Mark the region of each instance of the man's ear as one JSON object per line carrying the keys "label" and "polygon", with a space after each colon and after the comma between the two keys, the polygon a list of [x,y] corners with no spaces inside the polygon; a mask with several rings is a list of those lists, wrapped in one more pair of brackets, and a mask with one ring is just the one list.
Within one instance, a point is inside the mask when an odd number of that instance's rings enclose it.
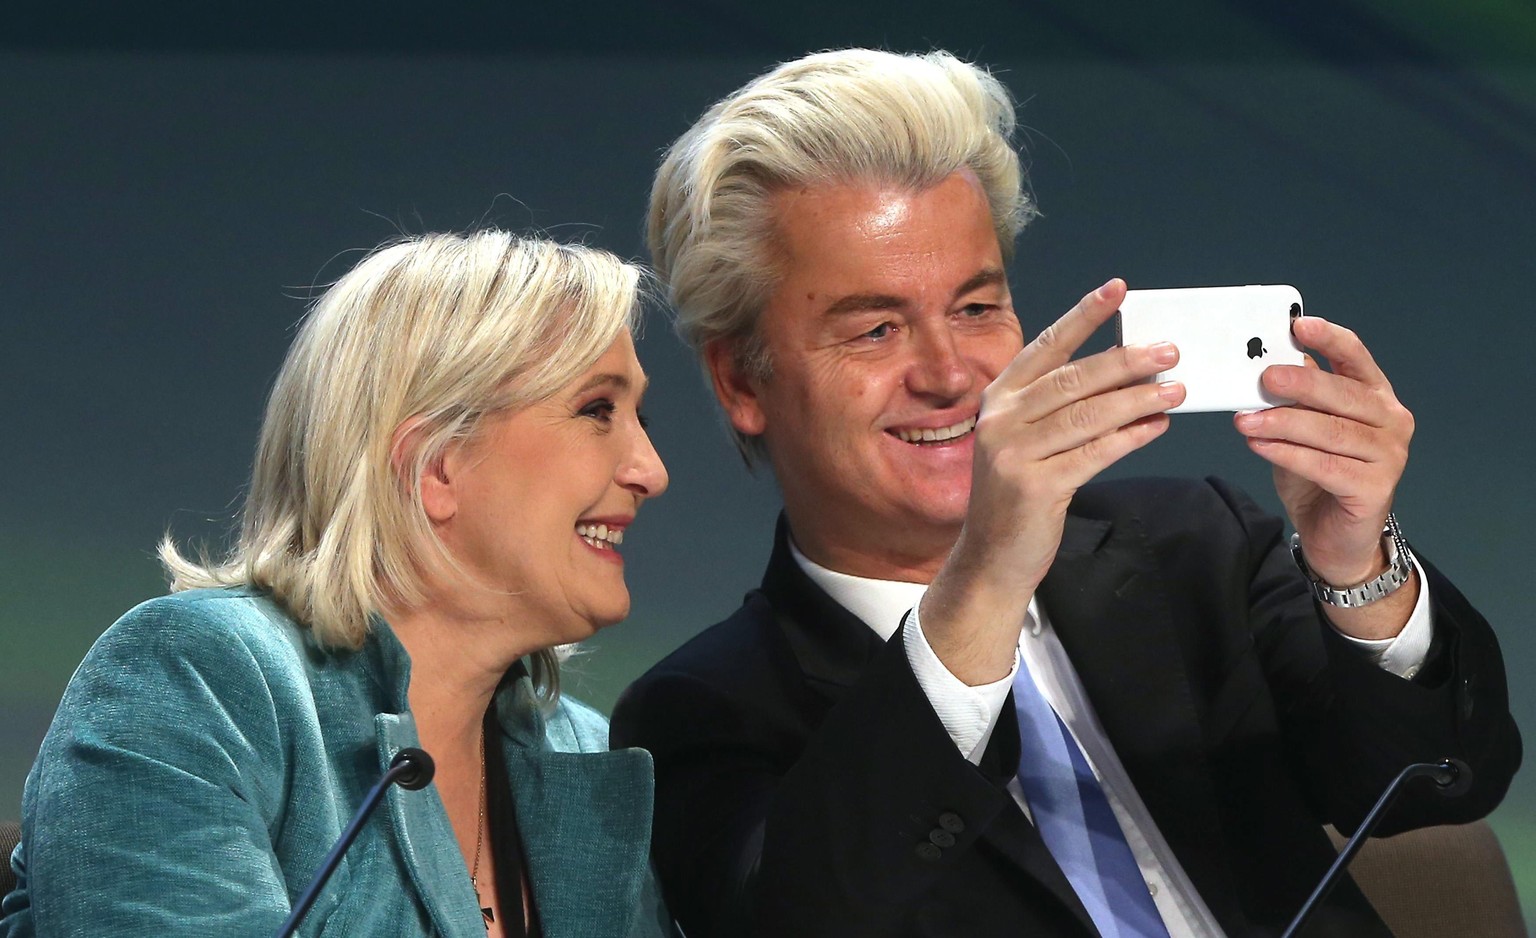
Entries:
{"label": "man's ear", "polygon": [[[423,507],[429,521],[436,525],[454,518],[457,511],[457,492],[453,484],[447,455],[441,452],[421,466],[419,485]],[[425,444],[425,419],[418,415],[406,419],[396,429],[391,439],[390,462],[398,483],[406,490],[416,481],[413,477],[420,448]]]}
{"label": "man's ear", "polygon": [[735,340],[721,339],[707,344],[704,350],[705,360],[714,391],[732,427],[745,436],[759,436],[766,430],[766,418],[759,399],[759,382],[745,373],[740,366]]}

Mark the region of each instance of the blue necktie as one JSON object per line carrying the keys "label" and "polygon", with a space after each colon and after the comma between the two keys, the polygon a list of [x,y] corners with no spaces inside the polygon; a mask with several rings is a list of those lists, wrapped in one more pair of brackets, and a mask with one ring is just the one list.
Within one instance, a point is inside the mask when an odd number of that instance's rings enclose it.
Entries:
{"label": "blue necktie", "polygon": [[1106,796],[1073,737],[1040,692],[1027,667],[1021,664],[1013,684],[1021,745],[1020,767],[1017,777],[1039,833],[1104,938],[1167,938],[1168,934]]}

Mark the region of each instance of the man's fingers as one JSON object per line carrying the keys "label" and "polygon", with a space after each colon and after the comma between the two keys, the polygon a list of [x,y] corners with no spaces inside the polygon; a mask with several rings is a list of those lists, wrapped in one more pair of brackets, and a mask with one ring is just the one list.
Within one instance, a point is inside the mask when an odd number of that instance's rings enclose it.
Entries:
{"label": "man's fingers", "polygon": [[1292,407],[1281,407],[1255,413],[1237,415],[1234,422],[1240,433],[1251,439],[1265,439],[1288,442],[1312,449],[1368,462],[1406,462],[1406,446],[1397,445],[1393,436],[1359,421],[1316,411]]}
{"label": "man's fingers", "polygon": [[1373,385],[1351,376],[1326,372],[1314,367],[1276,365],[1266,369],[1261,378],[1265,387],[1273,393],[1292,400],[1305,407],[1357,421],[1375,427],[1389,427],[1407,417],[1407,412],[1391,393],[1390,387],[1384,383]]}
{"label": "man's fingers", "polygon": [[1390,492],[1391,482],[1384,483],[1386,475],[1376,464],[1351,457],[1319,450],[1288,441],[1262,438],[1251,438],[1246,442],[1253,451],[1274,465],[1307,480],[1341,501],[1372,497],[1374,490],[1384,485]]}
{"label": "man's fingers", "polygon": [[1137,419],[1125,425],[1051,457],[1045,461],[1045,467],[1051,471],[1061,471],[1067,484],[1074,490],[1087,483],[1130,453],[1146,445],[1163,434],[1169,427],[1171,419],[1166,413],[1155,413]]}
{"label": "man's fingers", "polygon": [[1306,316],[1294,320],[1292,333],[1306,346],[1321,352],[1328,361],[1334,373],[1353,378],[1373,386],[1388,386],[1388,380],[1362,341],[1354,332],[1320,317]]}
{"label": "man's fingers", "polygon": [[1016,389],[1024,387],[1043,375],[1068,362],[1087,339],[1116,312],[1125,296],[1126,286],[1123,280],[1115,277],[1080,300],[1074,307],[1044,330],[1019,353],[999,375],[994,384],[1002,388]]}
{"label": "man's fingers", "polygon": [[1137,385],[1071,402],[1028,427],[1028,446],[1037,453],[1036,458],[1049,458],[1087,445],[1133,423],[1165,412],[1183,401],[1185,393],[1182,385],[1172,382],[1162,386]]}
{"label": "man's fingers", "polygon": [[1159,343],[1151,346],[1118,346],[1085,358],[1069,362],[1043,375],[1016,395],[1017,416],[1025,420],[1039,420],[1068,405],[1128,386],[1173,367],[1178,362],[1178,349],[1170,343]]}

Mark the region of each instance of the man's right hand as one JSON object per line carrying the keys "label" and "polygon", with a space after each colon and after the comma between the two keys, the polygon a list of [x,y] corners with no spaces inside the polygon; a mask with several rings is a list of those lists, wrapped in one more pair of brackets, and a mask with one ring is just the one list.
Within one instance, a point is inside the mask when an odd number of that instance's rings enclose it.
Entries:
{"label": "man's right hand", "polygon": [[984,392],[976,430],[971,492],[962,535],[920,604],[920,619],[925,637],[945,666],[960,680],[973,686],[1002,680],[1011,670],[1029,601],[1056,557],[1069,504],[1076,491],[1106,468],[1167,430],[1167,410],[1184,400],[1184,386],[1175,382],[1158,385],[1134,383],[1173,367],[1179,354],[1171,344],[1114,348],[1074,361],[1072,355],[1119,307],[1127,291],[1123,280],[1113,279],[1083,299],[1024,348]]}

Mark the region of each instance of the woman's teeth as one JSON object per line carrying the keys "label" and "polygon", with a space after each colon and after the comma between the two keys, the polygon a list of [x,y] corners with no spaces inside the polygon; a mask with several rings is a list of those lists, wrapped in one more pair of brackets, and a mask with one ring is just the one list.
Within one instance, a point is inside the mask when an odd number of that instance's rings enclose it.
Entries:
{"label": "woman's teeth", "polygon": [[895,436],[908,443],[942,442],[963,436],[973,431],[976,424],[976,417],[971,417],[957,424],[947,427],[935,429],[896,429],[892,431]]}
{"label": "woman's teeth", "polygon": [[623,543],[623,529],[617,527],[610,529],[606,524],[577,524],[576,533],[590,545],[599,549],[610,550]]}

